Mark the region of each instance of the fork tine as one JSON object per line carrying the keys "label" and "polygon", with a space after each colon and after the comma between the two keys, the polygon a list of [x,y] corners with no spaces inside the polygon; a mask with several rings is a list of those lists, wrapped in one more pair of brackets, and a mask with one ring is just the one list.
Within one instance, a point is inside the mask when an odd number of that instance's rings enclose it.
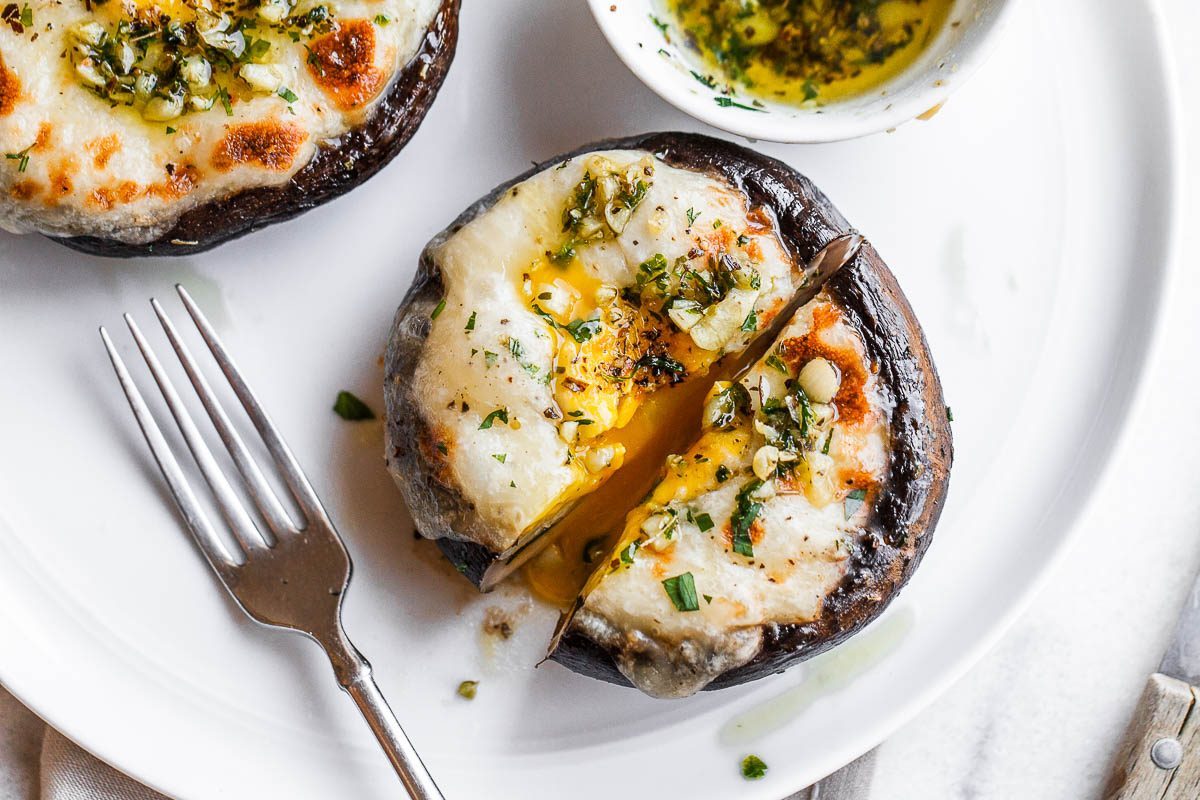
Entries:
{"label": "fork tine", "polygon": [[285,441],[252,390],[246,382],[211,325],[183,285],[177,284],[176,288],[187,310],[226,377],[282,473],[287,484],[301,508],[311,521],[319,521],[333,527],[321,502]]}
{"label": "fork tine", "polygon": [[216,532],[203,509],[197,501],[178,463],[104,327],[100,327],[99,331],[115,372],[145,439],[180,511],[196,543],[214,569],[226,580],[243,558],[242,552],[232,553]]}
{"label": "fork tine", "polygon": [[218,465],[149,344],[130,315],[125,313],[124,319],[166,402],[205,480],[208,484],[224,517],[233,530],[242,547],[248,551],[255,547],[270,546],[274,542],[268,540],[254,523]]}
{"label": "fork tine", "polygon": [[168,338],[220,437],[231,456],[253,500],[274,532],[278,534],[286,532],[296,533],[298,529],[284,509],[274,491],[267,482],[258,464],[231,423],[222,405],[194,360],[189,349],[179,336],[177,330],[158,301],[152,298],[151,304]]}

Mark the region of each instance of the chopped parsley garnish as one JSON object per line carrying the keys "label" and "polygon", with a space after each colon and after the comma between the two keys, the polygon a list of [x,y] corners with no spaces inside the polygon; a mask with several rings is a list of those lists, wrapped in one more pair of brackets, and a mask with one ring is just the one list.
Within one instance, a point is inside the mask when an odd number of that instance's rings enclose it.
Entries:
{"label": "chopped parsley garnish", "polygon": [[377,14],[374,19],[375,23],[380,26],[385,26],[391,22],[390,18],[382,14]]}
{"label": "chopped parsley garnish", "polygon": [[537,303],[532,304],[532,310],[553,328],[563,330],[570,334],[575,341],[582,344],[589,340],[603,328],[598,314],[586,320],[580,319],[574,320],[566,325],[559,324],[550,313],[541,308]]}
{"label": "chopped parsley garnish", "polygon": [[663,254],[657,253],[639,265],[636,281],[639,287],[654,286],[664,293],[667,289],[669,284],[669,277],[667,273],[668,264]]}
{"label": "chopped parsley garnish", "polygon": [[712,402],[713,415],[709,417],[708,422],[715,427],[726,428],[731,426],[739,413],[748,415],[754,413],[754,405],[751,401],[749,391],[736,380],[732,383],[717,393]]}
{"label": "chopped parsley garnish", "polygon": [[816,82],[811,79],[805,79],[803,86],[803,101],[810,101],[815,99],[819,96],[819,91]]}
{"label": "chopped parsley garnish", "polygon": [[[517,362],[531,377],[538,378],[542,371],[538,366],[529,362],[524,359],[524,350],[520,341],[515,338],[510,338],[508,342],[508,348],[511,355]],[[545,384],[549,383],[552,375],[548,372],[539,379]]]}
{"label": "chopped parsley garnish", "polygon": [[551,313],[547,311],[536,303],[533,303],[533,313],[538,314],[541,318],[546,320],[551,327],[558,327],[558,321],[552,317]]}
{"label": "chopped parsley garnish", "polygon": [[760,412],[764,419],[773,431],[769,438],[769,443],[783,450],[796,451],[803,449],[816,450],[817,444],[808,440],[811,433],[814,414],[811,403],[799,384],[789,381],[790,387],[787,395],[783,398],[771,397],[763,402]]}
{"label": "chopped parsley garnish", "polygon": [[475,311],[472,311],[469,317],[465,326],[465,331],[473,331],[475,328],[476,320],[477,316]]}
{"label": "chopped parsley garnish", "polygon": [[6,153],[5,158],[9,160],[18,160],[17,170],[20,174],[26,171],[30,158],[28,154],[34,145],[32,145],[16,153]]}
{"label": "chopped parsley garnish", "polygon": [[721,465],[716,469],[715,474],[716,479],[719,483],[723,483],[731,477],[731,473],[728,467]]}
{"label": "chopped parsley garnish", "polygon": [[685,612],[699,611],[699,604],[693,576],[689,571],[662,581],[665,591],[678,611]]}
{"label": "chopped parsley garnish", "polygon": [[737,496],[737,506],[731,518],[732,534],[732,547],[734,552],[749,557],[754,557],[753,546],[750,532],[753,523],[763,509],[763,505],[750,496],[763,486],[763,481],[755,479],[744,486]]}
{"label": "chopped parsley garnish", "polygon": [[676,375],[682,375],[685,371],[684,366],[678,361],[668,356],[661,355],[645,354],[635,362],[635,368],[645,368],[657,373],[669,372]]}
{"label": "chopped parsley garnish", "polygon": [[485,350],[484,355],[486,367],[492,367],[497,363],[498,357],[498,353]]}
{"label": "chopped parsley garnish", "polygon": [[170,126],[167,126],[165,130],[168,135],[176,133],[176,129]]}
{"label": "chopped parsley garnish", "polygon": [[464,680],[458,685],[456,692],[460,697],[469,700],[475,699],[477,692],[479,681],[469,680]]}
{"label": "chopped parsley garnish", "polygon": [[446,299],[442,298],[431,313],[430,318],[435,321],[445,308],[446,304]]}
{"label": "chopped parsley garnish", "polygon": [[649,18],[653,24],[665,37],[668,31],[668,25],[660,19],[655,14],[648,14]]}
{"label": "chopped parsley garnish", "polygon": [[773,353],[766,358],[766,365],[771,367],[786,375],[791,374],[787,366],[777,354]]}
{"label": "chopped parsley garnish", "polygon": [[600,332],[602,324],[598,318],[594,318],[586,320],[577,319],[569,323],[564,327],[567,331],[577,343],[583,343],[588,341],[596,334]]}
{"label": "chopped parsley garnish", "polygon": [[853,489],[847,496],[844,502],[844,506],[845,518],[848,520],[852,518],[864,504],[867,492],[863,489]]}
{"label": "chopped parsley garnish", "polygon": [[753,413],[753,404],[749,393],[743,384],[735,381],[714,396],[710,404],[711,410],[711,415],[706,421],[713,426],[722,429],[728,428],[734,421],[739,413],[746,415]]}
{"label": "chopped parsley garnish", "polygon": [[693,207],[689,207],[686,212],[686,215],[688,220],[689,226],[694,224],[696,219],[702,214],[696,212]]}
{"label": "chopped parsley garnish", "polygon": [[828,434],[825,441],[821,451],[823,455],[828,455],[830,451],[831,444],[833,435],[833,430],[831,429]]}
{"label": "chopped parsley garnish", "polygon": [[620,551],[619,558],[622,563],[628,564],[632,564],[636,553],[640,546],[637,541],[634,541]]}
{"label": "chopped parsley garnish", "polygon": [[757,112],[763,112],[763,109],[758,108],[737,102],[728,97],[722,96],[718,96],[713,99],[719,107],[727,108],[732,107]]}
{"label": "chopped parsley garnish", "polygon": [[375,419],[375,414],[366,403],[350,392],[343,390],[338,392],[333,409],[342,419],[350,421],[357,421]]}
{"label": "chopped parsley garnish", "polygon": [[744,778],[748,780],[756,780],[764,777],[768,767],[758,756],[752,754],[746,756],[741,763],[741,771]]}
{"label": "chopped parsley garnish", "polygon": [[711,76],[702,74],[694,70],[690,70],[692,76],[699,82],[710,89],[716,89],[717,85],[715,81]]}
{"label": "chopped parsley garnish", "polygon": [[502,464],[506,463],[507,455],[506,453],[499,453],[497,454],[492,454],[492,458]]}
{"label": "chopped parsley garnish", "polygon": [[[278,95],[290,104],[299,98],[281,83],[284,69],[270,37],[251,35],[270,29],[299,43],[302,35],[310,38],[332,31],[336,24],[327,6],[319,6],[304,13],[281,17],[285,10],[294,10],[295,3],[264,3],[227,3],[216,9],[206,4],[198,12],[200,19],[176,19],[174,14],[143,14],[127,9],[115,19],[82,21],[71,26],[72,47],[63,52],[81,86],[113,106],[128,106],[150,123],[169,123],[185,115],[208,112],[220,105],[228,116],[233,116],[232,92],[245,99],[248,92],[258,95]],[[29,4],[19,13],[16,3],[8,3],[0,17],[14,27],[26,19],[32,24],[34,13]]]}
{"label": "chopped parsley garnish", "polygon": [[579,243],[573,239],[569,239],[560,246],[551,256],[551,260],[555,263],[562,264],[571,260],[576,256],[576,247]]}
{"label": "chopped parsley garnish", "polygon": [[268,40],[262,39],[254,39],[248,35],[244,37],[245,45],[244,52],[236,59],[243,63],[261,62],[271,49],[271,44]]}
{"label": "chopped parsley garnish", "polygon": [[746,332],[751,332],[757,330],[757,315],[755,310],[751,310],[743,322],[740,329]]}
{"label": "chopped parsley garnish", "polygon": [[711,517],[708,513],[701,513],[694,516],[694,521],[698,528],[702,532],[706,532],[714,527],[714,524]]}
{"label": "chopped parsley garnish", "polygon": [[507,408],[500,408],[491,412],[484,418],[479,427],[479,430],[483,430],[490,429],[495,421],[498,420],[506,425],[509,421],[509,417]]}
{"label": "chopped parsley garnish", "polygon": [[27,3],[22,8],[20,15],[20,23],[26,28],[31,28],[33,25],[33,12],[31,8]]}
{"label": "chopped parsley garnish", "polygon": [[946,406],[945,409],[947,421],[952,422],[954,421],[954,416],[952,410],[950,406]]}

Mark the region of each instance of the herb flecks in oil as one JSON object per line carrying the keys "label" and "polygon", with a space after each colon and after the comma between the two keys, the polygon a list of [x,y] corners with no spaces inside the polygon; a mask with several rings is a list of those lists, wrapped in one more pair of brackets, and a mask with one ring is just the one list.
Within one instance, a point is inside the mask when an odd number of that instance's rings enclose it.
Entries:
{"label": "herb flecks in oil", "polygon": [[[758,111],[762,108],[726,97],[736,88],[760,97],[800,105],[818,104],[871,91],[896,75],[914,61],[947,18],[953,0],[670,0],[670,7],[687,43],[699,51],[707,65],[716,69],[730,86],[715,101],[726,108]],[[703,73],[693,72],[697,79],[715,89],[721,81],[705,80]]]}

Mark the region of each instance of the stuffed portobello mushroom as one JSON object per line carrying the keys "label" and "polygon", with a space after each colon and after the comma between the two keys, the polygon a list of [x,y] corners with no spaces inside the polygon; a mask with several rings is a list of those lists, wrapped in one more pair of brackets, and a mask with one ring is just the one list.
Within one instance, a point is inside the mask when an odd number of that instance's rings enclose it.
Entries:
{"label": "stuffed portobello mushroom", "polygon": [[742,682],[780,670],[837,643],[878,615],[910,576],[929,542],[946,490],[953,450],[940,385],[918,324],[885,264],[809,181],[782,163],[708,136],[667,133],[597,143],[542,164],[476,203],[424,250],[415,282],[397,313],[387,351],[387,461],[422,534],[435,540],[460,571],[485,590],[520,568],[533,592],[566,608],[550,656],[579,672],[669,698]]}
{"label": "stuffed portobello mushroom", "polygon": [[0,143],[7,157],[0,168],[0,226],[17,233],[39,232],[81,251],[114,256],[194,253],[295,215],[346,192],[381,169],[413,135],[441,85],[455,50],[459,0],[120,0],[32,0],[0,25]]}

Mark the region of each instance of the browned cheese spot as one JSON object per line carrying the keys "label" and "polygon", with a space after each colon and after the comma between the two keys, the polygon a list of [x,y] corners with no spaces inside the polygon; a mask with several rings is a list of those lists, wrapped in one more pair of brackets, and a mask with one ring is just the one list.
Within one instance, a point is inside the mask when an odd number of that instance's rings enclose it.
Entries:
{"label": "browned cheese spot", "polygon": [[19,78],[7,68],[2,55],[0,55],[0,115],[7,115],[12,112],[20,97],[21,87]]}
{"label": "browned cheese spot", "polygon": [[43,152],[47,150],[52,146],[53,138],[53,126],[47,122],[43,122],[39,124],[37,135],[30,149],[34,152]]}
{"label": "browned cheese spot", "polygon": [[313,41],[310,47],[308,68],[315,81],[341,110],[351,110],[363,106],[376,96],[386,83],[386,77],[374,64],[376,43],[374,26],[368,20],[351,20],[342,24],[340,28]]}
{"label": "browned cheese spot", "polygon": [[275,171],[286,171],[291,167],[299,150],[307,135],[298,125],[291,123],[282,123],[272,119],[230,126],[216,147],[210,163],[219,171],[227,171],[239,165],[252,165]]}
{"label": "browned cheese spot", "polygon": [[164,180],[144,186],[132,181],[124,181],[115,185],[101,186],[90,192],[85,202],[91,207],[105,212],[119,205],[128,204],[145,197],[151,197],[168,201],[177,199],[187,195],[195,188],[199,179],[199,172],[194,166],[172,167]]}
{"label": "browned cheese spot", "polygon": [[109,135],[91,140],[85,144],[85,149],[92,154],[94,166],[99,170],[105,169],[113,155],[121,148],[120,137],[114,132]]}
{"label": "browned cheese spot", "polygon": [[30,200],[42,191],[40,185],[36,182],[32,180],[19,180],[12,185],[9,190],[10,195],[15,199],[22,200]]}
{"label": "browned cheese spot", "polygon": [[72,155],[58,161],[52,165],[49,173],[50,183],[48,193],[47,203],[53,205],[63,198],[71,194],[74,189],[73,176],[78,172],[78,162]]}
{"label": "browned cheese spot", "polygon": [[140,186],[135,182],[127,180],[118,185],[115,190],[117,199],[123,203],[130,203],[140,195]]}
{"label": "browned cheese spot", "polygon": [[105,187],[98,187],[91,192],[86,199],[86,204],[94,208],[106,211],[111,209],[116,203],[116,193],[111,188]]}
{"label": "browned cheese spot", "polygon": [[146,187],[146,194],[162,200],[174,200],[187,195],[194,189],[199,180],[199,170],[192,166],[176,166],[169,168],[166,179]]}
{"label": "browned cheese spot", "polygon": [[810,360],[817,357],[822,357],[836,365],[842,376],[841,384],[833,400],[838,412],[839,419],[847,425],[856,425],[864,421],[870,411],[870,406],[865,389],[867,375],[859,356],[852,347],[836,348],[827,344],[822,337],[822,332],[837,324],[841,315],[836,306],[822,305],[814,309],[812,329],[801,336],[787,339],[780,344],[778,353],[794,374]]}

